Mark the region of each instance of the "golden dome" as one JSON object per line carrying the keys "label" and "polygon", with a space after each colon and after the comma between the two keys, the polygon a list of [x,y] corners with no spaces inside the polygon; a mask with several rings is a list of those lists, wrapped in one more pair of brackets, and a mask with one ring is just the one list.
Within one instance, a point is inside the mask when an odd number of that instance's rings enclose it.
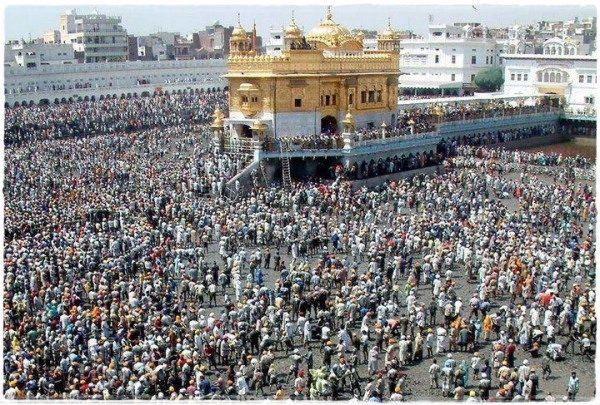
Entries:
{"label": "golden dome", "polygon": [[387,26],[383,31],[378,34],[378,39],[396,39],[399,37],[399,33],[392,28],[390,18],[388,18],[388,22]]}
{"label": "golden dome", "polygon": [[245,39],[249,36],[248,35],[244,28],[241,25],[239,12],[238,15],[238,26],[233,29],[231,35],[231,39]]}
{"label": "golden dome", "polygon": [[342,122],[345,124],[353,124],[354,122],[354,118],[352,114],[348,111],[346,115],[345,116],[344,120]]}
{"label": "golden dome", "polygon": [[216,118],[223,118],[224,116],[224,115],[218,105],[213,112],[213,116],[216,120]]}
{"label": "golden dome", "polygon": [[329,47],[336,47],[345,42],[353,38],[349,30],[341,25],[333,21],[330,7],[328,5],[326,16],[317,26],[312,29],[306,37],[307,42],[320,42]]}
{"label": "golden dome", "polygon": [[293,13],[292,14],[292,18],[290,24],[286,28],[284,31],[285,37],[290,38],[298,38],[302,37],[302,33],[301,29],[297,26]]}
{"label": "golden dome", "polygon": [[258,87],[251,83],[243,83],[239,86],[238,91],[243,92],[259,91]]}
{"label": "golden dome", "polygon": [[216,129],[223,128],[224,125],[223,118],[224,115],[218,106],[217,107],[213,114],[213,121],[211,125],[211,128]]}

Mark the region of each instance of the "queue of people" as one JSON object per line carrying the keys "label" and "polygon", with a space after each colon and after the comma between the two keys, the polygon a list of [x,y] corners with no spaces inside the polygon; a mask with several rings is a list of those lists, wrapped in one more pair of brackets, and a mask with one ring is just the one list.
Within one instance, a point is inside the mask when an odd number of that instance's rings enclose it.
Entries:
{"label": "queue of people", "polygon": [[[384,128],[377,127],[356,129],[352,134],[352,141],[357,142],[369,141],[379,139],[404,137],[416,135],[424,135],[435,132],[439,124],[460,120],[468,120],[494,117],[546,112],[552,109],[550,105],[527,106],[514,106],[510,104],[498,103],[492,108],[482,108],[477,104],[466,104],[446,105],[439,111],[435,109],[439,106],[431,105],[424,107],[415,106],[403,109],[393,126]],[[339,131],[329,131],[313,136],[297,136],[283,137],[278,141],[282,144],[271,143],[268,150],[277,150],[282,147],[288,150],[295,149],[340,149],[344,147],[344,139]],[[507,132],[506,138],[499,141],[508,141],[514,133],[515,139],[519,139],[520,131]]]}

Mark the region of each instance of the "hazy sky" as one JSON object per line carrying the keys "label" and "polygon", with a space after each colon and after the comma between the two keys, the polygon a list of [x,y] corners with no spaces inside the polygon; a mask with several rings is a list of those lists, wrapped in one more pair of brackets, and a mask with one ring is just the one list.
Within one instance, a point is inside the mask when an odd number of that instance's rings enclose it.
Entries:
{"label": "hazy sky", "polygon": [[[425,5],[421,6],[399,5],[366,5],[341,5],[333,7],[334,21],[344,24],[348,28],[379,29],[385,26],[388,16],[392,18],[392,24],[399,29],[408,29],[423,35],[427,30],[428,15],[433,15],[434,23],[448,23],[462,21],[481,22],[491,27],[511,25],[517,23],[531,23],[542,20],[567,20],[577,16],[582,18],[596,15],[595,6],[540,6],[478,5],[476,10],[470,5]],[[129,33],[141,35],[149,34],[158,30],[179,32],[185,34],[200,30],[218,20],[224,25],[235,25],[239,11],[242,23],[247,28],[251,28],[252,20],[256,21],[258,33],[267,37],[269,28],[288,24],[293,9],[298,24],[306,30],[312,28],[324,15],[325,6],[314,5],[306,6],[291,5],[279,6],[245,6],[231,5],[210,6],[206,5],[194,6],[179,5],[173,6],[121,6],[108,5],[95,7],[99,13],[121,16],[123,25]],[[59,17],[69,6],[10,6],[5,8],[5,39],[37,37],[51,29],[58,29]],[[94,7],[75,6],[78,13],[92,13]]]}

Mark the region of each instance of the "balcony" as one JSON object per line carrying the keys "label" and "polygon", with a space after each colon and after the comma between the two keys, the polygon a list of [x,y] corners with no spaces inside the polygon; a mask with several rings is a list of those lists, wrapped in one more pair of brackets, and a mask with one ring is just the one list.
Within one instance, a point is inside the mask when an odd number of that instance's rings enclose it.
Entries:
{"label": "balcony", "polygon": [[127,47],[127,43],[122,42],[110,43],[98,43],[88,42],[90,43],[85,43],[85,48],[113,48],[120,47],[122,48]]}

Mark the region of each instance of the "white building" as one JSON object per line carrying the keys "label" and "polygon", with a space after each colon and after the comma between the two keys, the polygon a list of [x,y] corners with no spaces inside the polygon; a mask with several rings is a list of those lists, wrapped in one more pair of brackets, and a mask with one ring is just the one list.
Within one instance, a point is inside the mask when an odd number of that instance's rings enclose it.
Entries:
{"label": "white building", "polygon": [[82,99],[98,99],[102,97],[118,97],[130,95],[141,95],[146,92],[150,94],[159,89],[166,91],[193,90],[223,90],[227,85],[227,81],[222,77],[227,71],[225,59],[206,59],[202,60],[170,61],[161,62],[155,61],[144,61],[113,63],[59,65],[41,66],[37,68],[30,68],[18,66],[5,66],[4,86],[5,102],[9,105],[48,102],[57,102]]}
{"label": "white building", "polygon": [[93,62],[110,62],[123,61],[127,60],[128,53],[127,32],[121,25],[121,18],[96,13],[89,15],[77,15],[75,10],[70,10],[60,16],[60,25],[59,29],[61,42],[65,44],[71,44],[76,52],[76,56],[86,63]]}
{"label": "white building", "polygon": [[266,54],[272,56],[280,55],[284,47],[284,34],[283,29],[279,28],[280,29],[271,28],[269,32],[269,37],[266,46],[265,45],[266,50]]}
{"label": "white building", "polygon": [[460,95],[472,89],[475,76],[480,70],[500,65],[499,50],[496,40],[487,36],[487,30],[479,25],[445,25],[430,25],[428,37],[421,39],[410,39],[402,40],[400,46],[400,67],[401,71],[400,84],[400,91],[417,94],[424,89],[429,93],[443,94],[450,92]]}
{"label": "white building", "polygon": [[554,37],[545,41],[542,48],[543,54],[548,55],[585,55],[590,53],[590,44],[583,44],[579,41],[573,38],[569,37],[563,38],[558,37]]}
{"label": "white building", "polygon": [[597,85],[597,77],[596,56],[582,55],[565,55],[563,49],[563,54],[549,54],[514,54],[504,55],[504,84],[503,92],[508,95],[522,95],[555,94],[564,96],[567,107],[575,112],[582,112],[595,110],[595,96]]}
{"label": "white building", "polygon": [[60,38],[60,31],[58,30],[52,30],[43,34],[41,38],[43,43],[46,44],[59,44],[61,43]]}
{"label": "white building", "polygon": [[72,46],[65,44],[57,44],[27,43],[19,40],[19,42],[6,44],[4,50],[4,64],[5,68],[19,66],[29,69],[34,69],[41,66],[50,65],[72,64],[77,63]]}
{"label": "white building", "polygon": [[376,38],[365,38],[363,41],[363,49],[366,50],[376,50],[378,49],[378,45],[377,40]]}

